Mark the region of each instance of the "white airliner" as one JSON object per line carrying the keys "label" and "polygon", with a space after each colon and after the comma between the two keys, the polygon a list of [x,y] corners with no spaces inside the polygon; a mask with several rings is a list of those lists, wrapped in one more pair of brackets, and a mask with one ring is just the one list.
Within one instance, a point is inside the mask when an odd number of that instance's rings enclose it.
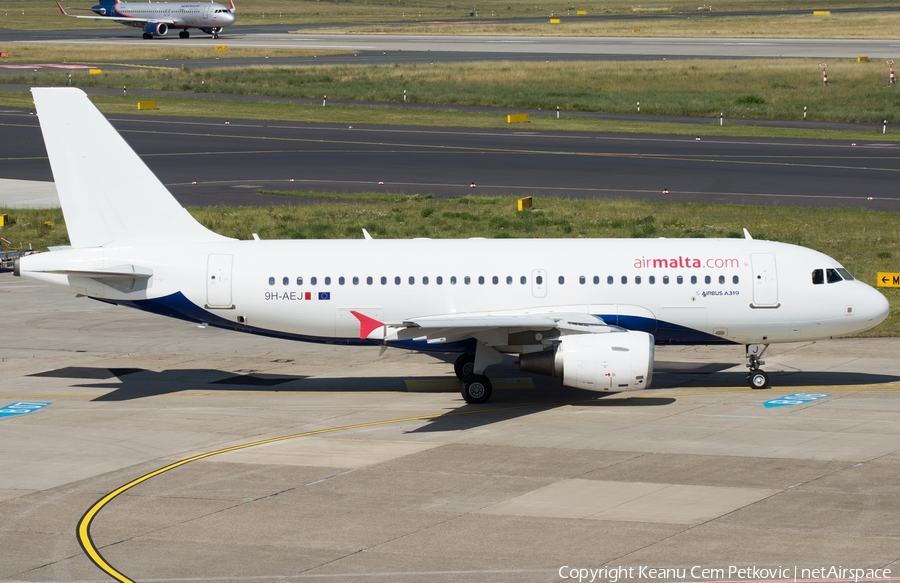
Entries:
{"label": "white airliner", "polygon": [[249,333],[312,342],[377,345],[461,353],[455,365],[467,403],[487,402],[493,390],[484,370],[508,354],[518,354],[522,371],[559,376],[564,385],[595,391],[618,392],[648,388],[653,370],[654,344],[746,344],[750,387],[765,388],[769,384],[759,356],[770,343],[816,340],[863,331],[885,320],[890,309],[884,295],[852,277],[835,259],[803,247],[750,239],[683,239],[371,240],[248,240],[234,240],[209,231],[188,214],[78,88],[39,88],[32,91],[72,246],[18,259],[14,274],[69,287],[92,298],[176,318]]}
{"label": "white airliner", "polygon": [[189,38],[189,28],[196,28],[216,39],[223,28],[235,23],[235,8],[233,0],[229,0],[229,6],[208,2],[134,2],[128,3],[118,0],[102,0],[100,4],[89,9],[97,16],[81,16],[68,14],[57,0],[57,6],[62,14],[69,17],[98,20],[102,19],[111,20],[126,25],[143,29],[143,39],[149,39],[167,34],[169,29],[180,29],[179,38]]}

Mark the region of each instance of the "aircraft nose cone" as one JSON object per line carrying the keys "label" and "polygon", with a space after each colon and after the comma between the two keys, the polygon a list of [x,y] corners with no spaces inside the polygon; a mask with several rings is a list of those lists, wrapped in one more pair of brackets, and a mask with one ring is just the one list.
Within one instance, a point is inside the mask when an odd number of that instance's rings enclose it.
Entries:
{"label": "aircraft nose cone", "polygon": [[875,289],[872,289],[872,297],[868,311],[872,319],[872,326],[878,325],[886,319],[890,313],[890,305],[886,297]]}

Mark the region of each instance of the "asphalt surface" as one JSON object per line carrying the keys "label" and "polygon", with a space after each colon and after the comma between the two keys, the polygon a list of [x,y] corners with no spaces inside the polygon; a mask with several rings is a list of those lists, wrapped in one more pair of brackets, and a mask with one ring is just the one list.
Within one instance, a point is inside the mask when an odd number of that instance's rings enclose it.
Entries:
{"label": "asphalt surface", "polygon": [[[652,200],[816,206],[846,206],[900,212],[900,144],[726,138],[578,133],[535,132],[522,129],[484,130],[234,121],[114,115],[111,121],[183,205],[246,205],[301,204],[302,199],[256,194],[258,188],[355,192],[430,193],[438,197],[478,194],[629,198]],[[0,111],[0,178],[48,181],[52,178],[37,120],[19,109]]]}

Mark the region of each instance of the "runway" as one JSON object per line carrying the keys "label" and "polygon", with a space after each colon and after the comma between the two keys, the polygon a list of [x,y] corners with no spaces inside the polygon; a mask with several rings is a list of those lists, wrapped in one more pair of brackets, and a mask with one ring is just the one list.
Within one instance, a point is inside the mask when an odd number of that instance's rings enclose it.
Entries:
{"label": "runway", "polygon": [[[762,392],[746,389],[742,347],[659,347],[653,389],[615,396],[565,389],[551,379],[523,376],[509,363],[489,369],[497,388],[490,406],[465,406],[450,365],[432,357],[395,350],[308,345],[216,330],[74,297],[73,293],[0,273],[5,332],[0,338],[0,409],[18,401],[44,404],[29,414],[0,417],[0,460],[0,581],[101,582],[113,571],[136,581],[270,582],[333,581],[450,581],[550,582],[570,576],[562,567],[749,568],[753,566],[895,568],[900,556],[900,490],[895,479],[900,458],[900,345],[896,339],[858,339],[772,346],[766,357],[774,388]],[[816,399],[790,405],[765,405],[801,393]],[[624,582],[661,583],[669,579],[635,573]]]}
{"label": "runway", "polygon": [[[258,189],[428,193],[441,197],[475,194],[619,198],[666,201],[816,206],[845,206],[900,212],[900,193],[896,187],[900,166],[900,145],[860,141],[855,144],[804,140],[753,139],[639,135],[428,128],[233,121],[113,115],[110,120],[184,206],[300,204],[297,198],[257,194]],[[37,181],[53,180],[36,119],[24,111],[0,110],[3,139],[0,143],[0,178]]]}

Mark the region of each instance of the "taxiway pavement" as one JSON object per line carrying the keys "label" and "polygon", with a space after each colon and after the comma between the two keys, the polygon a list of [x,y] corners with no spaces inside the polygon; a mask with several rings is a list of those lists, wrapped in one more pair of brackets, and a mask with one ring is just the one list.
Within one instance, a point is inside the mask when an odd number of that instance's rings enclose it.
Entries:
{"label": "taxiway pavement", "polygon": [[[4,333],[0,337],[0,407],[19,402],[50,403],[35,413],[0,418],[0,581],[68,582],[109,580],[81,548],[76,530],[87,510],[102,501],[91,525],[89,543],[109,567],[135,580],[172,581],[561,581],[560,568],[635,567],[671,568],[752,566],[897,568],[900,563],[900,485],[900,340],[858,339],[773,346],[765,357],[774,388],[756,392],[745,387],[742,347],[660,348],[653,388],[636,394],[604,395],[565,389],[552,380],[525,376],[506,364],[494,368],[495,399],[485,406],[465,406],[450,365],[432,357],[390,349],[381,359],[377,349],[299,344],[216,330],[74,297],[73,293],[0,273]],[[228,447],[291,435],[298,437],[219,454],[175,467],[175,462]],[[137,478],[165,467],[169,469],[103,503],[106,495]],[[819,396],[805,403],[768,407],[764,403],[797,393]]]}
{"label": "taxiway pavement", "polygon": [[[479,194],[630,198],[684,202],[712,202],[817,206],[850,206],[900,212],[900,191],[896,186],[900,168],[900,145],[891,143],[727,138],[609,134],[497,130],[235,121],[112,115],[112,123],[183,205],[267,205],[298,204],[308,199],[258,194],[257,189],[430,193],[440,197]],[[36,117],[20,110],[4,110],[0,112],[0,178],[33,181],[53,180]]]}

